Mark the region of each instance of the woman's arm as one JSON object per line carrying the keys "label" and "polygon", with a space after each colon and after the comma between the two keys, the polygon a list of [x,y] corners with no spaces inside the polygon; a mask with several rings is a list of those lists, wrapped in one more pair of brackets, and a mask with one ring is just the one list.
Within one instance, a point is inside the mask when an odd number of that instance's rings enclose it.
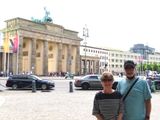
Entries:
{"label": "woman's arm", "polygon": [[104,120],[102,116],[99,114],[94,115],[96,116],[97,120]]}

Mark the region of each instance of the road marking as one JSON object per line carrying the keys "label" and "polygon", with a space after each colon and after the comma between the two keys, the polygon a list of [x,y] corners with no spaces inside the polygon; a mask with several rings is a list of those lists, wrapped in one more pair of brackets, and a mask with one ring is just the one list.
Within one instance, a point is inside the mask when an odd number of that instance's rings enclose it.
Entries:
{"label": "road marking", "polygon": [[0,97],[0,106],[2,106],[5,101],[5,98],[1,96]]}

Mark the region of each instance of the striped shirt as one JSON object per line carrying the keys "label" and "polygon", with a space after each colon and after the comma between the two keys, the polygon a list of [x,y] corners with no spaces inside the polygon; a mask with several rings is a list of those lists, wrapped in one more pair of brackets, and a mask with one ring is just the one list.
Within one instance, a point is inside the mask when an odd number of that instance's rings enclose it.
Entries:
{"label": "striped shirt", "polygon": [[95,96],[94,101],[92,114],[94,115],[99,114],[105,119],[103,120],[117,120],[117,118],[118,114],[123,112],[123,107],[122,102],[121,100],[122,96],[119,92],[115,91],[113,93],[109,94],[104,93],[101,91],[102,92],[98,92]]}

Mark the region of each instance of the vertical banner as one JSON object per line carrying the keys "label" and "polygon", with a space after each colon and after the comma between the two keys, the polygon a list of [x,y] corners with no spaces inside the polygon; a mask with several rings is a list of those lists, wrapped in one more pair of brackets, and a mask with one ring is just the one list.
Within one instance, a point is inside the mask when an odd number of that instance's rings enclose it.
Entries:
{"label": "vertical banner", "polygon": [[12,49],[13,53],[16,53],[17,54],[17,58],[16,61],[17,59],[16,66],[16,74],[18,74],[18,64],[19,50],[19,41],[18,30],[15,35],[13,35],[15,36],[9,39]]}
{"label": "vertical banner", "polygon": [[14,43],[13,52],[16,53],[17,53],[17,63],[16,74],[19,74],[19,39],[18,30],[14,38]]}
{"label": "vertical banner", "polygon": [[15,36],[9,39],[10,41],[11,46],[13,51],[13,53],[17,53],[18,49],[18,45],[19,41],[18,34],[16,32]]}
{"label": "vertical banner", "polygon": [[19,44],[18,46],[19,42],[18,34],[17,32],[14,38],[13,47],[13,52],[16,53],[17,53],[19,46],[18,48]]}
{"label": "vertical banner", "polygon": [[5,32],[5,38],[3,44],[4,52],[7,53],[9,52],[9,39],[8,34],[9,33]]}
{"label": "vertical banner", "polygon": [[[4,57],[4,70],[5,76],[6,76],[9,70],[9,40],[8,33],[7,30],[5,33],[5,37],[3,43]],[[7,55],[6,54],[8,53],[8,60],[7,62],[7,57],[6,59]],[[7,70],[7,68],[8,68],[8,69]]]}
{"label": "vertical banner", "polygon": [[0,46],[3,46],[3,38],[4,40],[3,34],[4,33],[0,32]]}
{"label": "vertical banner", "polygon": [[14,39],[14,50],[17,54],[17,63],[16,74],[19,74],[19,35],[18,30]]}

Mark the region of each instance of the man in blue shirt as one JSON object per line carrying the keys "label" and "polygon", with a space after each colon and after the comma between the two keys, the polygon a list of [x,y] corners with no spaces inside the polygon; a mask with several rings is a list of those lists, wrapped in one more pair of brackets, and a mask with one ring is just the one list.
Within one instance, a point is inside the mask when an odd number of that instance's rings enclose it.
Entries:
{"label": "man in blue shirt", "polygon": [[[138,80],[132,88],[131,90],[124,101],[124,109],[123,120],[150,120],[151,106],[151,94],[150,89],[147,82],[148,81],[142,80],[138,78]],[[137,79],[136,74],[136,68],[135,70],[136,65],[133,61],[129,60],[126,60],[124,64],[124,69],[126,74],[126,78],[120,81],[117,86],[117,90],[124,96],[127,92],[136,79]]]}

